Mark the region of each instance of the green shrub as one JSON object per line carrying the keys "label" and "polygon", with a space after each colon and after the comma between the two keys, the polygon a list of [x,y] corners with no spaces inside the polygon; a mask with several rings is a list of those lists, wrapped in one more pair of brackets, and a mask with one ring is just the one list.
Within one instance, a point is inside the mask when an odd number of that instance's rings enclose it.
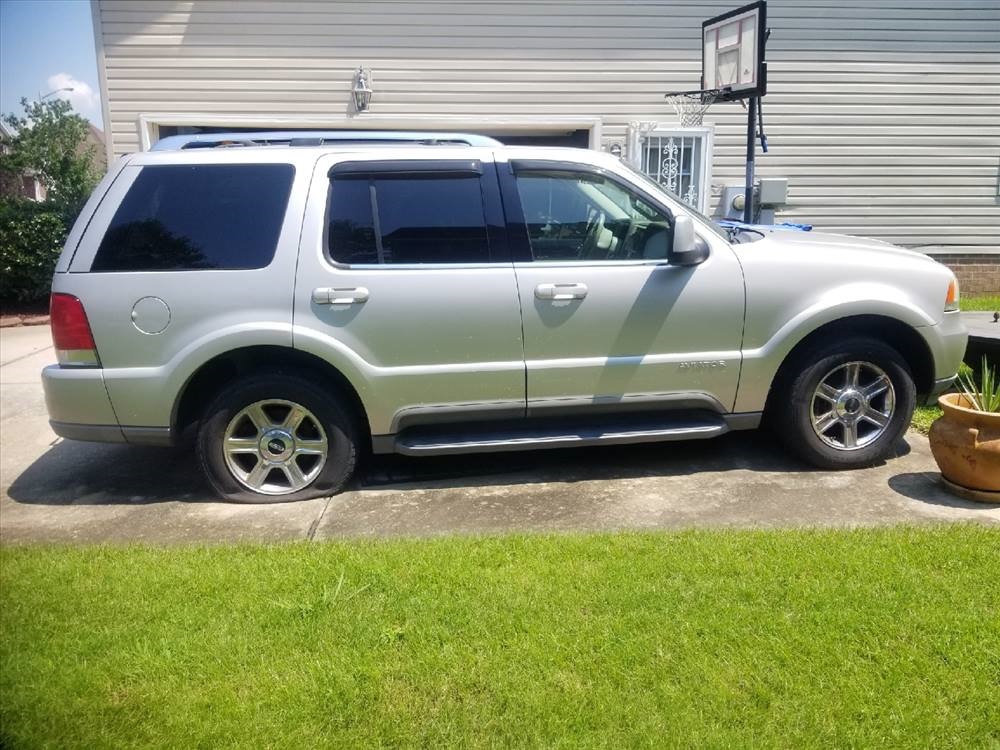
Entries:
{"label": "green shrub", "polygon": [[0,199],[0,301],[5,303],[16,302],[21,303],[39,300],[49,294],[53,272],[68,231],[62,213],[51,205],[39,204],[24,200]]}

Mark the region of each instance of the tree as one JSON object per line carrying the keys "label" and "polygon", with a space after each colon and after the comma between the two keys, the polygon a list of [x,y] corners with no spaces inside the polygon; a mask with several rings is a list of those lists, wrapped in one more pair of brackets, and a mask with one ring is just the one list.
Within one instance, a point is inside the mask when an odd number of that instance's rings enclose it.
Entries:
{"label": "tree", "polygon": [[12,304],[29,303],[43,298],[48,295],[54,269],[67,234],[67,227],[60,213],[41,203],[21,199],[17,200],[0,200],[0,303]]}
{"label": "tree", "polygon": [[19,183],[23,175],[30,172],[46,186],[47,199],[38,204],[16,195],[0,199],[0,302],[19,304],[41,299],[48,293],[53,271],[67,234],[98,179],[93,163],[94,147],[87,145],[89,126],[86,120],[73,112],[70,103],[59,99],[37,102],[21,99],[25,116],[6,115],[1,119],[15,131],[13,137],[6,139],[0,152],[0,177]]}
{"label": "tree", "polygon": [[84,118],[73,112],[70,102],[56,98],[45,101],[31,101],[22,97],[23,116],[7,115],[2,118],[16,133],[8,144],[9,153],[0,154],[0,170],[8,174],[19,175],[32,171],[46,187],[49,201],[62,213],[68,224],[75,218],[98,180],[93,164],[94,146],[85,145],[90,126]]}

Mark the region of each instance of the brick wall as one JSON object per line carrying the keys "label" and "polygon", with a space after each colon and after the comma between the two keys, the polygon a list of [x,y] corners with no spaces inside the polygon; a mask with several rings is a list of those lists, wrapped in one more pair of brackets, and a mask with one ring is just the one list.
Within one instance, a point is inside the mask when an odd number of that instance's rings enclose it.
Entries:
{"label": "brick wall", "polygon": [[949,267],[956,275],[959,281],[962,294],[1000,294],[1000,254],[935,254],[930,256]]}

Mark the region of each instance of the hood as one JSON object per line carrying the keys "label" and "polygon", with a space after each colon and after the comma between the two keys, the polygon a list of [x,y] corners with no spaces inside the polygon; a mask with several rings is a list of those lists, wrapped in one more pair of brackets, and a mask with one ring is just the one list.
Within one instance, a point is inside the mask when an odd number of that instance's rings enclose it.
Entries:
{"label": "hood", "polygon": [[750,251],[754,248],[770,248],[808,253],[819,253],[842,257],[845,252],[857,252],[874,253],[885,256],[895,256],[912,260],[924,260],[930,263],[936,262],[921,252],[904,248],[877,239],[814,232],[782,231],[772,231],[760,240],[742,246]]}

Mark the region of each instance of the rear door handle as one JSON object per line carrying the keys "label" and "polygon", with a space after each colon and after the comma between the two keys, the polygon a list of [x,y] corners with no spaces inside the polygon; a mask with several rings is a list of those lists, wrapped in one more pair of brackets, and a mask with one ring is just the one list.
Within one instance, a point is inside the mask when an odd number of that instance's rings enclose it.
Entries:
{"label": "rear door handle", "polygon": [[334,305],[364,303],[369,299],[369,293],[368,289],[363,287],[347,288],[327,288],[315,288],[312,293],[312,301],[316,304],[330,304]]}
{"label": "rear door handle", "polygon": [[548,283],[536,285],[535,292],[536,298],[544,300],[572,300],[583,299],[587,296],[588,288],[584,283],[560,283],[558,284]]}

